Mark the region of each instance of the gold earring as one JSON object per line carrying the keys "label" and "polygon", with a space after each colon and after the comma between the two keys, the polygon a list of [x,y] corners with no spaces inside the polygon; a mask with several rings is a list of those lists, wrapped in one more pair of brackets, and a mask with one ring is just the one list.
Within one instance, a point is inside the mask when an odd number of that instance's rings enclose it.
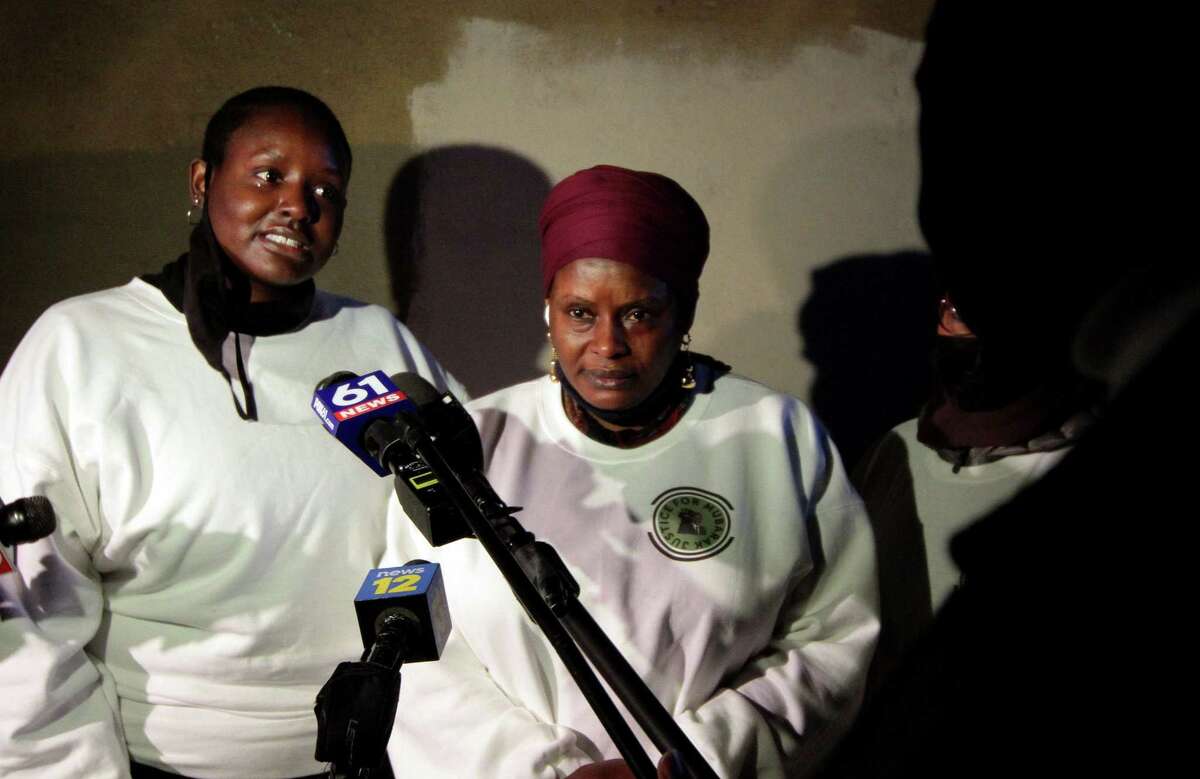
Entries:
{"label": "gold earring", "polygon": [[202,217],[202,199],[199,197],[193,197],[191,206],[187,212],[187,220],[188,224],[193,225],[200,224]]}
{"label": "gold earring", "polygon": [[[549,369],[548,373],[550,381],[553,383],[558,383],[559,381],[557,374],[558,356],[555,347],[551,343],[551,358],[549,364]],[[550,333],[547,329],[547,338],[550,339]]]}
{"label": "gold earring", "polygon": [[681,340],[681,351],[686,362],[686,365],[681,380],[681,387],[684,389],[694,389],[696,386],[694,371],[694,364],[689,351],[691,340],[690,332],[685,334]]}

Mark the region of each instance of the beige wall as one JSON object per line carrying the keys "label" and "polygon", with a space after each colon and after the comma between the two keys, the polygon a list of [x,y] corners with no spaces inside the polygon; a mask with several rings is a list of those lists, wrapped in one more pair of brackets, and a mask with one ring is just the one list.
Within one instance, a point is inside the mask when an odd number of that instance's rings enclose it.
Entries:
{"label": "beige wall", "polygon": [[576,169],[604,161],[675,176],[698,199],[713,223],[713,251],[702,284],[694,345],[777,387],[811,398],[817,370],[803,353],[839,323],[825,316],[802,337],[802,306],[811,298],[813,271],[851,257],[884,255],[922,245],[914,217],[917,186],[916,101],[911,79],[930,0],[614,2],[192,2],[32,3],[4,1],[1,40],[0,231],[8,248],[0,272],[0,359],[6,359],[27,325],[51,301],[118,282],[169,261],[186,247],[184,166],[196,151],[206,119],[226,96],[257,83],[285,83],[309,89],[326,99],[343,120],[357,156],[342,252],[321,277],[324,287],[388,306],[402,314],[476,393],[539,371],[543,335],[537,285],[535,215],[548,185]]}

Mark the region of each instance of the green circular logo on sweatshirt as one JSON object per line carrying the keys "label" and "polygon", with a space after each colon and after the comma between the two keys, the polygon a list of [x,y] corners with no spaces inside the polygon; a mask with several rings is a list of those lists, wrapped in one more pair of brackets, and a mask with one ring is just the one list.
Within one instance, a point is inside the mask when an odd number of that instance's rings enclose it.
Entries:
{"label": "green circular logo on sweatshirt", "polygon": [[660,494],[653,502],[653,527],[648,536],[658,551],[673,559],[687,561],[706,559],[723,551],[733,540],[731,533],[732,505],[718,494],[692,487],[677,487]]}

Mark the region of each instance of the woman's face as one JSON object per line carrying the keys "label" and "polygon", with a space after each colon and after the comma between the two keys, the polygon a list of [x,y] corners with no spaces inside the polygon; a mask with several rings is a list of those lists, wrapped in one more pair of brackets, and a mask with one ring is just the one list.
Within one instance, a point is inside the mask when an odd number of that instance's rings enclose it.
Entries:
{"label": "woman's face", "polygon": [[205,184],[206,163],[198,159],[191,164],[192,197],[205,197],[210,221],[218,243],[250,281],[252,302],[277,299],[290,287],[312,278],[331,257],[341,230],[347,182],[333,149],[324,134],[295,109],[271,106],[255,113],[229,137],[223,162],[211,171],[209,182]]}
{"label": "woman's face", "polygon": [[557,271],[548,298],[550,337],[564,375],[587,403],[604,410],[622,410],[634,407],[651,394],[664,379],[681,346],[676,301],[665,283],[630,265],[606,259],[591,258],[574,261]]}

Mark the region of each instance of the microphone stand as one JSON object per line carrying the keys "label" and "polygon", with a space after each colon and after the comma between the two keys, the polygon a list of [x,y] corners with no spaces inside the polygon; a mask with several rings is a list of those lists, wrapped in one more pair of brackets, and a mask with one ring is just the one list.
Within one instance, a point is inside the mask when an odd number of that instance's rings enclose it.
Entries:
{"label": "microphone stand", "polygon": [[315,710],[318,728],[316,760],[329,763],[326,775],[329,779],[392,779],[393,774],[386,756],[386,748],[394,722],[401,684],[401,668],[409,654],[411,628],[405,620],[384,618],[384,623],[372,645],[365,650],[360,662],[342,662],[317,694]]}
{"label": "microphone stand", "polygon": [[656,779],[657,770],[585,660],[585,653],[661,753],[677,751],[692,778],[717,779],[715,773],[578,600],[579,587],[552,546],[537,540],[512,516],[521,508],[506,506],[483,477],[465,479],[448,463],[419,422],[410,417],[401,422],[395,420],[375,422],[366,430],[367,448],[395,473],[387,449],[400,443],[419,455],[444,485],[453,504],[496,565],[530,618],[538,625],[567,668],[637,779]]}

